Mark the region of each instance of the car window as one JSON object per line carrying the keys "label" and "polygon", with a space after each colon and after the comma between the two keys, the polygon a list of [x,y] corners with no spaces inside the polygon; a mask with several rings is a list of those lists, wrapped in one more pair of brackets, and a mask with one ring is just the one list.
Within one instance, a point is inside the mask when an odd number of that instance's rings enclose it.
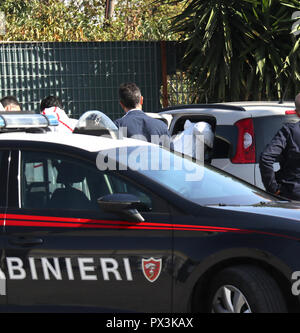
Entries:
{"label": "car window", "polygon": [[212,158],[214,159],[229,158],[230,156],[230,147],[231,149],[230,143],[225,140],[224,139],[219,137],[215,137],[214,142],[213,150],[213,154]]}
{"label": "car window", "polygon": [[235,155],[236,151],[236,147],[238,140],[238,130],[236,126],[228,125],[218,125],[216,128],[216,133],[213,150],[213,157],[214,159],[221,158],[230,158]]}
{"label": "car window", "polygon": [[277,116],[259,117],[253,118],[254,127],[255,131],[256,153],[256,160],[259,160],[260,156],[267,144],[269,144],[275,135],[282,126],[286,123],[293,123],[299,121],[299,119],[296,115],[294,116],[286,116]]}
{"label": "car window", "polygon": [[104,172],[99,170],[91,164],[78,160],[56,154],[40,152],[32,152],[24,151],[22,154],[21,171],[21,204],[22,208],[80,210],[90,209],[95,210],[99,209],[97,199],[105,195],[116,193],[127,193],[134,194],[144,203],[151,208],[152,202],[150,195],[128,180],[112,172]]}
{"label": "car window", "polygon": [[181,116],[177,119],[176,120],[173,126],[172,133],[172,135],[176,135],[183,131],[184,129],[185,122],[188,120],[193,123],[202,122],[206,122],[211,125],[213,132],[215,132],[216,123],[216,119],[212,116],[211,116],[203,114],[201,115],[185,115]]}

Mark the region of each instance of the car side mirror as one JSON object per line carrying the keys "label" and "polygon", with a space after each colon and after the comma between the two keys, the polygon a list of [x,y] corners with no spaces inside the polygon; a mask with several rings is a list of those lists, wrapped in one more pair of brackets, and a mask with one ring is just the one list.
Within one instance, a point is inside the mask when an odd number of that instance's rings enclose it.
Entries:
{"label": "car side mirror", "polygon": [[112,194],[106,195],[98,199],[97,201],[101,209],[106,212],[110,213],[114,213],[129,221],[136,222],[144,222],[143,216],[139,213],[138,209],[149,210],[149,209],[145,204],[141,202],[139,198],[131,194],[121,193]]}

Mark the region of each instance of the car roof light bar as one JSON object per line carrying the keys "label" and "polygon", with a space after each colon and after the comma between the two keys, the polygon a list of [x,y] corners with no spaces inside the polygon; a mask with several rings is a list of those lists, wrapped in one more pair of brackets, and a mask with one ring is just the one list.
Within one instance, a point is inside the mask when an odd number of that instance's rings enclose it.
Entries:
{"label": "car roof light bar", "polygon": [[57,116],[51,115],[42,115],[47,118],[49,125],[50,126],[58,126],[59,124],[59,122],[57,118],[55,117]]}
{"label": "car roof light bar", "polygon": [[53,116],[46,116],[41,114],[37,114],[28,112],[13,112],[7,111],[9,112],[4,112],[0,113],[0,129],[20,129],[25,128],[23,129],[32,128],[46,128],[49,126],[56,126],[59,124],[57,119]]}

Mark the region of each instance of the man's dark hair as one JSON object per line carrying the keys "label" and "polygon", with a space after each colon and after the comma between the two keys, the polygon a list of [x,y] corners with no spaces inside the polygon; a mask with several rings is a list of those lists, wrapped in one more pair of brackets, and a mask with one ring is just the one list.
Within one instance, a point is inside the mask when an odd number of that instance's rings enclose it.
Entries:
{"label": "man's dark hair", "polygon": [[18,106],[21,108],[21,104],[18,101],[16,97],[12,96],[7,96],[3,97],[0,101],[0,102],[3,106],[4,107],[8,106],[6,105],[12,105],[10,104]]}
{"label": "man's dark hair", "polygon": [[126,108],[130,109],[134,108],[139,104],[141,96],[141,92],[138,86],[134,83],[124,83],[120,85],[119,90],[119,97],[120,101]]}
{"label": "man's dark hair", "polygon": [[40,106],[40,110],[42,111],[47,108],[54,107],[60,107],[58,108],[63,109],[63,104],[60,98],[55,96],[50,96],[52,95],[45,97],[41,102]]}

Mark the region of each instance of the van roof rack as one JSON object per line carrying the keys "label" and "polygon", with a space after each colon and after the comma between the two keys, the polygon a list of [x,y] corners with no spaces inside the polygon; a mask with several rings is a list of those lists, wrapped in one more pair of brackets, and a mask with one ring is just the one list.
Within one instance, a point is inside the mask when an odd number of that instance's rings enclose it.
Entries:
{"label": "van roof rack", "polygon": [[186,104],[173,106],[164,108],[159,110],[159,112],[166,111],[175,110],[179,110],[184,108],[197,109],[219,109],[235,111],[247,111],[241,106],[228,104],[224,104],[220,103],[221,104],[215,103],[211,103],[213,104]]}

